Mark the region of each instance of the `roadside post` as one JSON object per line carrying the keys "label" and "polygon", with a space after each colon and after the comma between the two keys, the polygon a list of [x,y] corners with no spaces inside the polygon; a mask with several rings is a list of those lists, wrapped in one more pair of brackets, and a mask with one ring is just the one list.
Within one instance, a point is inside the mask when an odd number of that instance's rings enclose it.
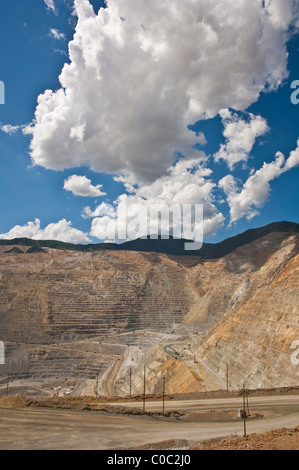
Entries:
{"label": "roadside post", "polygon": [[246,398],[245,383],[243,386],[243,416],[244,432],[243,434],[244,438],[247,438],[246,425]]}

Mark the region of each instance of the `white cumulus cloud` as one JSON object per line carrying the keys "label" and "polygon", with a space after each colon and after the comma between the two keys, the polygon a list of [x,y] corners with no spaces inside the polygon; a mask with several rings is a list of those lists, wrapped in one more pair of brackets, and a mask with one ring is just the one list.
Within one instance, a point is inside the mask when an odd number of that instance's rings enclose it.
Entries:
{"label": "white cumulus cloud", "polygon": [[288,75],[287,66],[286,33],[296,17],[294,13],[297,2],[284,0],[283,14],[279,13],[283,4],[278,0],[267,1],[249,0],[184,0],[161,1],[157,0],[107,0],[107,5],[96,14],[88,0],[75,0],[74,4],[78,21],[73,39],[69,44],[70,63],[65,65],[60,76],[61,88],[56,91],[48,90],[39,96],[34,120],[27,130],[31,135],[31,156],[33,163],[51,169],[63,169],[89,164],[94,171],[116,174],[132,174],[137,181],[151,182],[165,174],[178,154],[183,154],[188,158],[195,158],[197,147],[205,142],[204,137],[191,132],[188,126],[201,119],[214,117],[224,108],[244,110],[257,99],[262,91],[276,89]]}
{"label": "white cumulus cloud", "polygon": [[222,121],[224,126],[224,130],[223,134],[226,140],[225,144],[222,144],[219,151],[214,156],[215,160],[219,162],[221,160],[225,161],[231,170],[232,170],[238,162],[247,162],[249,155],[252,150],[257,138],[265,134],[269,129],[266,120],[260,116],[255,116],[250,113],[247,120],[240,118],[237,113],[233,113],[227,109],[220,111],[219,115],[222,117]]}
{"label": "white cumulus cloud", "polygon": [[[206,142],[204,134],[190,130],[190,126],[198,121],[221,115],[223,121],[225,142],[213,156],[216,162],[224,161],[232,172],[239,163],[248,162],[257,140],[268,131],[267,123],[263,117],[246,113],[247,108],[258,99],[261,93],[275,91],[288,76],[287,63],[288,59],[287,44],[292,26],[299,27],[299,0],[150,0],[106,0],[106,6],[96,14],[89,0],[74,0],[74,12],[78,19],[73,38],[68,45],[69,61],[64,66],[59,78],[60,86],[57,90],[46,90],[38,97],[34,120],[27,127],[1,126],[2,131],[12,134],[22,127],[24,134],[31,136],[30,153],[33,164],[49,169],[59,170],[88,166],[96,172],[115,174],[115,180],[123,184],[126,191],[114,205],[142,203],[147,207],[156,203],[204,204],[204,236],[212,235],[224,222],[224,216],[217,208],[215,194],[217,187],[207,166],[208,158],[201,149]],[[245,184],[229,174],[220,181],[219,186],[227,197],[230,208],[231,223],[245,216],[251,219],[266,202],[271,189],[270,182],[281,174],[297,165],[298,153],[298,148],[286,159],[278,152],[274,161],[251,173]],[[78,196],[95,197],[104,195],[101,184],[95,186],[84,176],[73,175],[64,182],[64,189]],[[104,226],[112,217],[111,209],[103,203],[94,208],[88,206],[83,209],[82,217],[93,218],[90,235],[101,238]],[[41,229],[37,220],[19,228],[22,232],[33,228],[39,235],[47,229]],[[52,226],[71,235],[73,229],[65,219]],[[44,0],[48,9],[57,14],[55,0]],[[62,33],[52,27],[50,33],[54,39],[63,39]],[[80,232],[77,237],[88,237]]]}
{"label": "white cumulus cloud", "polygon": [[98,197],[106,195],[106,193],[102,191],[102,185],[95,185],[97,186],[92,185],[91,180],[86,177],[87,176],[72,175],[64,181],[64,189],[71,192],[76,196],[89,197]]}
{"label": "white cumulus cloud", "polygon": [[17,225],[11,229],[7,234],[0,234],[0,239],[11,239],[24,237],[39,240],[54,240],[72,243],[86,243],[90,242],[88,235],[77,229],[73,228],[71,222],[63,219],[56,223],[51,223],[43,229],[41,227],[40,220],[36,218],[34,221],[30,221],[24,226]]}
{"label": "white cumulus cloud", "polygon": [[143,235],[151,234],[150,225],[150,211],[152,206],[165,205],[170,208],[173,205],[191,205],[193,209],[197,203],[203,205],[203,217],[204,215],[203,228],[204,236],[209,236],[218,230],[224,224],[224,215],[216,208],[212,190],[217,186],[210,180],[211,171],[203,166],[198,159],[190,160],[181,160],[174,166],[170,168],[167,175],[165,175],[151,183],[135,187],[131,183],[124,178],[115,178],[125,184],[127,191],[131,194],[123,194],[119,196],[114,206],[115,212],[108,208],[106,204],[102,204],[93,211],[88,206],[84,210],[83,217],[93,217],[90,235],[102,239],[108,225],[116,219],[116,222],[125,225],[120,229],[124,230],[124,226],[129,224],[131,217],[123,220],[122,213],[129,213],[129,209],[136,205],[140,205],[146,209],[148,217],[146,231]]}
{"label": "white cumulus cloud", "polygon": [[90,206],[88,206],[84,207],[82,213],[82,217],[87,219],[88,218],[104,217],[106,216],[112,218],[116,217],[115,216],[115,208],[111,205],[107,203],[103,202],[101,204],[97,206],[94,210],[91,210]]}
{"label": "white cumulus cloud", "polygon": [[240,183],[236,178],[231,175],[227,175],[219,181],[219,186],[227,196],[227,201],[230,208],[230,224],[242,219],[245,215],[249,220],[259,213],[256,209],[263,207],[268,200],[271,189],[270,182],[287,171],[299,165],[299,140],[298,140],[296,149],[291,152],[287,160],[281,152],[277,152],[274,162],[264,163],[263,167],[252,173],[241,188]]}

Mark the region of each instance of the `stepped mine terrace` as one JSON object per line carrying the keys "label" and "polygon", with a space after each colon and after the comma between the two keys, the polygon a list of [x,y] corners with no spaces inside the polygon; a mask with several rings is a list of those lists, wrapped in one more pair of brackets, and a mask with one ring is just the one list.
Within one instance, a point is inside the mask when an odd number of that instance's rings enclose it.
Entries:
{"label": "stepped mine terrace", "polygon": [[[299,370],[295,345],[299,338],[299,283],[298,224],[281,223],[238,236],[214,247],[205,246],[202,256],[186,256],[180,252],[146,251],[139,248],[116,249],[112,246],[104,249],[80,250],[21,240],[2,242],[0,248],[0,339],[5,345],[5,364],[0,366],[1,423],[10,423],[7,435],[0,429],[2,447],[19,447],[76,446],[76,426],[82,418],[80,445],[95,448],[131,447],[170,439],[196,442],[208,438],[242,433],[242,423],[236,414],[242,406],[241,390],[245,387],[253,407],[247,424],[250,432],[265,432],[280,427],[294,427],[298,425],[297,393]],[[257,396],[265,389],[277,390],[270,398]],[[47,423],[49,442],[37,429]],[[165,393],[165,411],[161,412],[161,401]],[[27,419],[34,419],[34,429],[27,425]],[[28,430],[22,438],[21,433],[23,425]],[[69,422],[69,435],[63,431]],[[112,438],[113,428],[119,437]],[[147,399],[144,414],[144,395]]]}

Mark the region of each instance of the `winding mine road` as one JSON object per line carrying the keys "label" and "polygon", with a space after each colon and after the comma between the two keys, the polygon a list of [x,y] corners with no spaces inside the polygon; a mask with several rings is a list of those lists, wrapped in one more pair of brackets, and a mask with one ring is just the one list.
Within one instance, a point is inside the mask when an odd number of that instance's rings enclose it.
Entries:
{"label": "winding mine road", "polygon": [[[242,420],[208,422],[199,422],[171,419],[164,417],[139,416],[110,414],[91,411],[73,411],[53,409],[9,409],[1,408],[0,413],[0,449],[28,449],[73,450],[78,449],[119,450],[129,448],[134,448],[143,444],[154,443],[170,439],[185,439],[196,442],[211,438],[243,434],[243,424]],[[289,428],[299,426],[299,395],[293,396],[257,397],[250,399],[252,409],[257,410],[261,413],[265,412],[265,418],[247,420],[247,433],[258,433],[284,427]],[[166,409],[197,411],[219,410],[236,411],[240,406],[240,399],[227,399],[172,401],[167,401]],[[161,410],[161,402],[146,402],[147,410]],[[140,406],[133,402],[130,406]],[[127,401],[124,406],[129,406]]]}
{"label": "winding mine road", "polygon": [[[242,408],[242,397],[237,398],[228,398],[206,399],[182,400],[165,400],[165,411],[207,411],[216,410],[233,411]],[[251,397],[249,396],[248,403],[250,408],[251,408],[260,413],[269,409],[281,414],[287,412],[288,409],[299,413],[299,395],[267,396]],[[162,411],[162,399],[158,401],[150,401],[146,400],[146,411]],[[120,405],[132,408],[142,408],[142,402],[123,402],[117,402],[118,407]],[[117,403],[109,403],[112,405]]]}

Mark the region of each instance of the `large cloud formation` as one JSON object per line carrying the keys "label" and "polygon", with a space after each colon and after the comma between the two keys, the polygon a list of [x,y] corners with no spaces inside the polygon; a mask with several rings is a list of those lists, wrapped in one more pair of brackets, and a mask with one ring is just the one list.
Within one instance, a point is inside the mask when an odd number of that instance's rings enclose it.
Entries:
{"label": "large cloud formation", "polygon": [[33,221],[28,222],[28,224],[21,226],[17,225],[11,229],[8,233],[0,234],[0,239],[11,239],[24,237],[39,240],[55,240],[78,244],[79,243],[87,243],[91,241],[86,234],[79,230],[73,228],[71,222],[63,219],[56,223],[51,223],[42,230],[40,220],[37,218]]}
{"label": "large cloud formation", "polygon": [[258,170],[253,172],[241,188],[237,179],[231,175],[227,175],[219,181],[219,187],[221,187],[227,196],[227,200],[230,208],[230,224],[237,221],[246,216],[249,220],[258,214],[257,208],[261,208],[268,199],[271,190],[270,186],[270,182],[277,178],[284,173],[299,165],[299,140],[298,138],[297,148],[291,152],[287,160],[281,152],[276,153],[275,160],[269,163],[264,163],[263,167]]}
{"label": "large cloud formation", "polygon": [[177,155],[182,154],[189,158],[195,158],[198,146],[204,142],[204,137],[191,131],[188,126],[201,119],[215,117],[223,107],[244,110],[257,99],[262,91],[276,89],[287,76],[286,33],[292,23],[298,22],[297,0],[184,0],[107,0],[107,6],[96,14],[88,0],[75,0],[75,10],[78,20],[73,40],[69,44],[70,63],[65,65],[60,76],[61,88],[56,91],[47,90],[39,96],[34,121],[26,130],[32,134],[31,155],[33,163],[49,169],[63,169],[88,164],[94,171],[133,175],[140,182],[150,182],[165,174]]}
{"label": "large cloud formation", "polygon": [[[119,215],[126,213],[126,208],[131,208],[139,204],[143,206],[150,215],[150,207],[166,204],[167,208],[173,205],[178,205],[182,207],[185,205],[201,204],[203,207],[203,231],[206,235],[214,233],[224,222],[224,216],[217,209],[215,205],[212,191],[215,185],[209,178],[212,172],[200,164],[198,159],[182,159],[168,171],[168,174],[157,179],[155,182],[135,187],[125,178],[119,177],[114,179],[124,183],[128,194],[123,194],[117,199],[116,215],[117,223],[123,218]],[[101,239],[106,229],[107,223],[114,215],[107,207],[106,203],[101,203],[93,212],[88,205],[83,211],[83,217],[94,217],[91,229],[91,235]],[[150,223],[154,221],[148,219],[147,228],[147,233],[150,234]],[[124,223],[129,224],[130,217]],[[180,226],[181,218],[178,222]],[[176,228],[172,225],[172,229]]]}
{"label": "large cloud formation", "polygon": [[[61,87],[55,91],[47,90],[39,96],[33,122],[26,127],[1,126],[3,132],[14,133],[21,127],[24,133],[31,135],[30,153],[33,164],[49,169],[60,170],[88,165],[95,172],[113,174],[115,180],[124,185],[125,191],[115,202],[120,207],[141,202],[146,206],[159,203],[204,204],[204,236],[212,234],[224,223],[225,217],[216,206],[215,192],[224,194],[230,210],[230,224],[244,217],[252,218],[265,203],[271,190],[270,182],[284,172],[298,165],[298,148],[286,159],[278,152],[273,162],[253,170],[244,183],[231,174],[224,176],[219,183],[212,180],[212,171],[208,168],[209,158],[201,149],[206,142],[203,134],[192,131],[192,124],[218,115],[222,118],[225,142],[213,156],[215,162],[232,171],[240,164],[247,164],[257,139],[269,132],[268,125],[263,117],[244,113],[251,104],[257,101],[261,93],[276,90],[288,76],[287,65],[288,57],[286,45],[292,28],[299,28],[299,0],[106,0],[106,8],[101,8],[97,14],[88,0],[74,0],[74,11],[78,20],[73,39],[69,44],[69,63],[65,64],[59,78]],[[65,219],[42,230],[37,219],[22,227],[17,226],[5,236],[9,238],[18,234],[35,237],[53,237],[67,240],[88,241],[87,235],[73,229]],[[100,238],[106,223],[113,218],[111,207],[103,202],[95,208],[85,207],[81,216],[92,219],[90,235]],[[94,197],[104,195],[101,185],[93,186],[87,178],[73,174],[65,183],[64,188],[76,195]],[[45,0],[48,9],[56,13],[54,0]]]}

